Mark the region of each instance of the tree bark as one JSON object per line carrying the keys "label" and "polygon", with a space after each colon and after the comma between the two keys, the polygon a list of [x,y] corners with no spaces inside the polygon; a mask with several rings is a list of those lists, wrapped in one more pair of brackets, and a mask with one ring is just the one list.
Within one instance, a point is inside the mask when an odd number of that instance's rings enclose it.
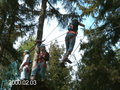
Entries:
{"label": "tree bark", "polygon": [[[41,10],[39,20],[39,24],[37,33],[37,37],[36,40],[42,41],[43,32],[44,22],[46,14],[47,2],[47,0],[42,0]],[[34,57],[33,61],[32,70],[33,70],[37,63],[36,61],[38,50],[39,52],[38,45],[41,45],[41,42],[38,43],[36,43],[36,45]]]}
{"label": "tree bark", "polygon": [[42,0],[41,11],[39,19],[39,24],[37,34],[37,40],[42,40],[43,30],[45,17],[46,13],[47,1],[48,0]]}

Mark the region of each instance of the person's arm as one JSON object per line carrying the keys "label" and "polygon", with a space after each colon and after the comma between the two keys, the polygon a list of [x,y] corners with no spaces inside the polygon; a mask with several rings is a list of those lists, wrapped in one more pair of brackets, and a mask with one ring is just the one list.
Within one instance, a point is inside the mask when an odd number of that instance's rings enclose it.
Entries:
{"label": "person's arm", "polygon": [[21,65],[20,64],[20,68],[21,70],[26,63],[29,58],[29,55],[25,55],[25,56]]}
{"label": "person's arm", "polygon": [[85,27],[85,25],[79,22],[79,25],[83,27]]}

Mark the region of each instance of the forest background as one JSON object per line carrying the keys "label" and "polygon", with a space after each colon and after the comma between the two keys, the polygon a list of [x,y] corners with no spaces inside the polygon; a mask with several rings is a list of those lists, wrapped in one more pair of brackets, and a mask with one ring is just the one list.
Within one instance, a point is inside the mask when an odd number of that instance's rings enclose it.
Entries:
{"label": "forest background", "polygon": [[[71,57],[72,61],[77,62],[72,65],[68,65],[68,67],[63,70],[63,69],[59,67],[59,62],[65,51],[65,46],[61,46],[60,41],[59,40],[54,42],[44,43],[49,45],[48,50],[50,54],[50,60],[48,64],[47,77],[48,82],[48,86],[56,90],[72,90],[70,89],[77,90],[119,90],[120,86],[120,29],[120,2],[117,0],[59,0],[4,0],[0,0],[0,81],[1,89],[9,88],[9,84],[8,81],[17,79],[19,77],[19,73],[18,69],[22,59],[22,53],[25,49],[29,49],[35,44],[35,40],[42,40],[50,37],[49,35],[47,38],[45,31],[47,32],[46,26],[46,22],[48,21],[48,25],[53,26],[53,29],[49,29],[51,35],[53,38],[52,30],[57,31],[59,30],[54,28],[55,25],[60,28],[60,32],[66,32],[67,26],[72,18],[77,18],[86,25],[86,29],[78,33],[81,33],[77,41],[77,46],[80,42],[79,47],[75,46],[73,53],[73,55],[75,50],[80,50],[80,52],[77,51],[78,55]],[[24,40],[18,49],[14,48],[15,43],[18,43],[20,37]],[[32,58],[34,57],[34,50],[31,54]],[[92,22],[89,27],[88,22]],[[75,73],[73,67],[76,66]],[[90,21],[86,20],[88,17]],[[50,20],[56,20],[54,22]],[[84,36],[85,40],[82,40]],[[74,74],[74,80],[72,78]],[[64,39],[61,40],[64,42]],[[61,9],[59,9],[62,8],[62,12]]]}

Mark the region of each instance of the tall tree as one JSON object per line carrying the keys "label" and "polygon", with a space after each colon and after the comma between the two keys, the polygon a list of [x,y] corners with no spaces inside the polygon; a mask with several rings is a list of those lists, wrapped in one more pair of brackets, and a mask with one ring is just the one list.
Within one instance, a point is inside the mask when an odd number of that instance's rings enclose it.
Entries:
{"label": "tall tree", "polygon": [[[18,38],[18,37],[22,37],[26,35],[27,32],[31,32],[31,34],[34,30],[35,23],[33,23],[33,19],[34,19],[32,11],[33,11],[32,7],[29,7],[29,4],[26,2],[25,2],[22,0],[22,3],[19,2],[19,0],[12,0],[14,1],[8,0],[0,0],[0,61],[1,73],[0,71],[1,78],[0,76],[0,81],[4,81],[10,79],[12,75],[14,76],[12,72],[14,71],[8,69],[13,69],[11,68],[11,64],[13,64],[16,59],[16,63],[18,59],[19,62],[21,57],[20,51],[19,53],[16,49],[14,49],[13,45]],[[12,71],[11,72],[11,73],[8,72]],[[28,22],[30,23],[25,23]],[[8,76],[10,77],[7,77]]]}
{"label": "tall tree", "polygon": [[[66,25],[67,25],[70,18],[76,17],[80,19],[81,19],[80,14],[79,14],[75,12],[75,8],[76,4],[75,3],[79,2],[76,0],[71,1],[71,0],[70,1],[68,0],[67,1],[61,0],[62,1],[56,0],[41,0],[41,5],[39,19],[39,23],[38,27],[37,36],[36,40],[40,41],[36,44],[36,50],[34,55],[33,66],[33,68],[36,64],[35,58],[37,57],[38,47],[42,42],[43,29],[44,23],[45,18],[50,17],[50,18],[52,17],[57,18],[57,19],[59,23],[62,27],[66,27]],[[65,14],[61,14],[58,9],[57,9],[52,5],[57,4],[59,3],[62,3],[64,8],[65,9],[69,12]],[[48,7],[47,9],[47,2],[49,6]]]}
{"label": "tall tree", "polygon": [[[75,13],[75,2],[79,2],[76,0],[65,0],[67,1],[61,0],[62,1],[56,0],[36,0],[15,0],[12,2],[8,0],[1,0],[0,3],[0,49],[1,63],[5,64],[3,65],[8,65],[3,63],[10,63],[8,57],[9,56],[14,59],[18,59],[19,55],[17,54],[19,54],[13,47],[13,45],[18,38],[19,37],[21,36],[22,38],[27,32],[31,32],[31,34],[35,31],[35,27],[37,27],[37,25],[35,21],[35,17],[40,15],[39,20],[37,35],[37,39],[39,40],[42,40],[43,27],[44,23],[44,19],[48,17],[52,17],[57,18],[61,26],[65,27],[68,22],[69,18],[78,17],[78,19],[80,15],[79,13]],[[61,13],[58,8],[53,7],[59,3],[61,3],[66,11],[68,11],[68,13],[64,14]],[[39,9],[38,10],[38,5],[41,5],[41,8]],[[37,6],[37,10],[36,8]],[[49,8],[46,8],[47,7]]]}
{"label": "tall tree", "polygon": [[59,62],[61,57],[62,57],[64,50],[64,48],[60,48],[60,46],[56,43],[58,42],[51,44],[50,47],[49,51],[50,55],[50,59],[48,63],[48,68],[47,66],[48,70],[47,69],[48,73],[47,71],[48,76],[47,74],[48,82],[48,86],[52,88],[54,90],[70,90],[70,80],[71,82],[70,68],[66,68],[68,67],[64,68],[60,67],[60,62]]}
{"label": "tall tree", "polygon": [[86,7],[82,5],[78,4],[79,7],[84,10],[84,15],[92,15],[95,19],[94,28],[89,30],[86,34],[88,37],[88,43],[83,43],[81,46],[81,50],[84,50],[84,54],[82,58],[82,64],[78,69],[78,73],[80,81],[79,82],[79,88],[82,90],[110,90],[108,89],[115,90],[119,90],[120,86],[119,87],[120,81],[120,72],[119,67],[120,69],[120,65],[119,63],[120,59],[116,58],[116,54],[117,54],[115,47],[120,48],[119,46],[120,36],[120,24],[117,22],[120,22],[120,14],[119,9],[120,3],[118,3],[118,0],[111,0],[109,3],[109,0],[99,0],[95,1],[83,0],[84,3],[86,3]]}
{"label": "tall tree", "polygon": [[[36,24],[32,22],[34,18],[32,12],[33,11],[26,2],[22,1],[23,3],[22,5],[19,0],[15,0],[12,2],[9,0],[1,0],[0,5],[0,59],[1,57],[0,61],[2,64],[3,65],[9,65],[6,63],[10,63],[10,57],[12,61],[13,60],[18,60],[19,58],[19,54],[13,47],[13,45],[18,38],[19,37],[23,37],[27,32],[31,32],[35,31],[33,29],[35,25]],[[28,23],[25,22],[30,22]]]}
{"label": "tall tree", "polygon": [[34,66],[35,67],[37,63],[36,64],[36,59],[35,59],[37,56],[38,50],[38,46],[41,45],[42,38],[43,32],[44,20],[45,20],[46,10],[47,0],[42,0],[41,7],[41,11],[39,19],[39,24],[37,34],[37,40],[41,41],[38,43],[37,42],[36,49],[34,56],[33,64],[32,68],[32,70]]}

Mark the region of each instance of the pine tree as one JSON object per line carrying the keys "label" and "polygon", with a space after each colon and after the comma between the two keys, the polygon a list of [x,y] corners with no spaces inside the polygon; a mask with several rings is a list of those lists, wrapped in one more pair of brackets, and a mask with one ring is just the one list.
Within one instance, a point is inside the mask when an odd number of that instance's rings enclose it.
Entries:
{"label": "pine tree", "polygon": [[[76,7],[75,3],[79,2],[75,0],[70,1],[72,0],[68,1],[70,0],[66,1],[62,0],[63,1],[55,0],[49,0],[51,1],[45,0],[41,0],[41,5],[39,17],[39,23],[37,32],[37,36],[36,40],[39,40],[40,42],[36,44],[36,50],[34,56],[34,58],[37,57],[37,54],[36,54],[38,50],[38,46],[41,45],[42,41],[43,31],[44,22],[46,18],[52,18],[50,17],[56,18],[57,18],[57,19],[59,23],[62,27],[66,27],[66,25],[67,25],[70,18],[76,17],[80,19],[81,19],[80,15],[79,14],[74,11],[76,11],[75,8],[76,10],[75,5]],[[59,10],[56,9],[53,5],[57,4],[58,3],[62,3],[63,6],[61,7],[64,7],[65,10],[68,10],[69,13],[65,14],[61,14],[59,11]],[[33,68],[36,64],[36,62],[34,59],[33,62]],[[47,2],[49,5],[49,9],[47,9]],[[69,9],[68,7],[69,5]]]}
{"label": "pine tree", "polygon": [[47,79],[48,77],[48,86],[49,86],[54,90],[70,90],[70,80],[71,82],[70,68],[66,68],[68,67],[64,68],[60,67],[60,59],[63,53],[64,49],[65,48],[60,48],[60,46],[56,43],[52,44],[51,43],[49,51],[50,55],[50,59],[48,65],[48,74],[47,72],[48,76]]}
{"label": "pine tree", "polygon": [[[82,61],[81,67],[80,65],[78,69],[79,80],[80,78],[79,85],[79,89],[84,90],[119,90],[120,86],[119,87],[120,81],[119,83],[120,79],[120,69],[119,71],[120,66],[119,61],[120,59],[116,58],[116,54],[117,54],[115,47],[119,47],[120,29],[120,25],[118,22],[120,21],[120,17],[118,9],[120,5],[120,3],[118,3],[118,0],[110,0],[112,1],[106,0],[98,0],[96,1],[82,0],[86,2],[87,6],[87,7],[80,5],[79,6],[85,10],[84,14],[87,15],[92,15],[95,20],[94,28],[89,30],[89,33],[86,33],[88,38],[88,43],[83,43],[81,46],[81,50],[84,50],[84,54],[81,61]],[[101,23],[103,24],[100,24]]]}
{"label": "pine tree", "polygon": [[[15,41],[19,38],[17,37],[22,37],[26,35],[27,32],[32,32],[29,34],[33,33],[34,29],[33,28],[35,27],[35,23],[33,23],[34,18],[33,15],[32,11],[33,11],[26,2],[23,1],[23,4],[20,4],[19,0],[12,0],[14,1],[8,0],[1,0],[0,5],[0,61],[4,66],[10,64],[10,59],[14,61],[15,60],[19,60],[20,53],[15,50],[13,46],[14,43],[15,45]],[[30,23],[25,23],[28,22]]]}
{"label": "pine tree", "polygon": [[[64,27],[68,24],[69,19],[75,17],[79,18],[80,14],[76,13],[75,12],[75,2],[77,2],[77,0],[60,0],[62,1],[56,0],[20,0],[12,0],[14,1],[8,0],[1,0],[0,3],[0,61],[2,66],[7,66],[12,63],[15,59],[16,60],[20,61],[20,58],[21,56],[19,52],[13,48],[13,45],[18,38],[19,37],[24,37],[29,31],[30,35],[33,35],[36,27],[37,27],[38,29],[37,38],[37,39],[42,40],[42,36],[44,21],[44,19],[50,17],[57,18],[61,26]],[[64,10],[65,8],[68,12],[69,13],[65,14],[60,13],[58,9],[53,6],[58,3],[60,3],[59,2],[63,4]],[[34,22],[36,16],[40,16],[39,18],[39,22],[38,27],[37,26],[36,22]],[[36,8],[38,4],[42,6],[43,7],[38,10],[36,10]],[[49,8],[46,9],[47,6],[45,5],[49,5]],[[28,22],[30,23],[27,23]]]}

